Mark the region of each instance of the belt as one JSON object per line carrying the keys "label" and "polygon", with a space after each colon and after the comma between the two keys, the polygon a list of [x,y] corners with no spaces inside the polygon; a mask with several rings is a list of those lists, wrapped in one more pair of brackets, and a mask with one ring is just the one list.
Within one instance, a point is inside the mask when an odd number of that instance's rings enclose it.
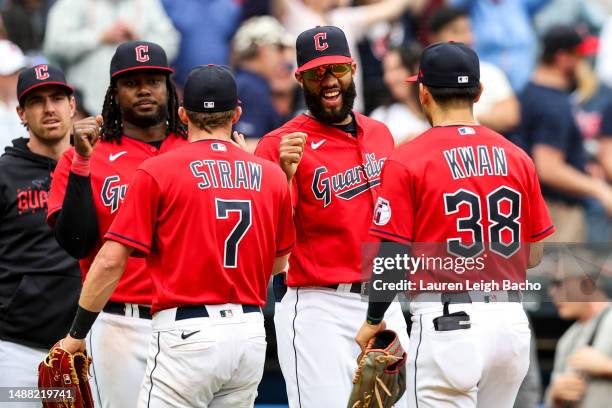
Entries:
{"label": "belt", "polygon": [[[362,290],[362,282],[353,282],[355,283],[351,283],[349,292],[352,293],[361,294]],[[334,289],[337,290],[340,288],[345,288],[348,284],[331,284],[333,285],[327,285],[323,287]]]}
{"label": "belt", "polygon": [[[114,302],[110,301],[104,306],[103,311],[107,313],[130,317],[139,317],[144,319],[151,320],[151,308],[147,306],[140,305],[129,303]],[[137,310],[137,314],[135,313],[135,309]]]}
{"label": "belt", "polygon": [[[186,319],[195,318],[209,317],[209,313],[205,306],[201,305],[196,306],[185,306],[177,307],[175,320],[182,320]],[[261,308],[257,305],[241,305],[243,313],[252,313],[257,312],[261,313]],[[229,316],[223,316],[224,310],[220,311],[222,317],[231,317]],[[231,310],[227,311],[231,313]]]}
{"label": "belt", "polygon": [[486,303],[501,302],[509,302],[522,303],[522,296],[520,291],[512,290],[508,291],[481,292],[479,291],[465,292],[448,292],[440,293],[440,301],[443,303],[457,304],[462,303],[471,303],[482,302]]}

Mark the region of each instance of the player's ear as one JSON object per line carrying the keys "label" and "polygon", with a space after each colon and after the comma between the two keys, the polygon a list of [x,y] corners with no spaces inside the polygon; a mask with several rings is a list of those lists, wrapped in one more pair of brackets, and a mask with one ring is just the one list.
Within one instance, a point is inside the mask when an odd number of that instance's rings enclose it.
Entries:
{"label": "player's ear", "polygon": [[480,90],[478,94],[474,100],[474,103],[477,103],[481,97],[482,94],[484,89],[482,82],[480,82],[479,86]]}
{"label": "player's ear", "polygon": [[295,77],[298,83],[303,87],[303,78],[301,73],[296,71],[295,73]]}
{"label": "player's ear", "polygon": [[70,114],[70,118],[73,119],[76,113],[76,100],[74,96],[75,95],[69,95],[69,100]]}
{"label": "player's ear", "polygon": [[188,124],[188,117],[186,111],[187,110],[183,107],[181,105],[178,109],[178,114],[181,121],[186,125]]}
{"label": "player's ear", "polygon": [[355,62],[352,62],[351,65],[351,75],[354,76],[356,71],[356,69],[357,67]]}
{"label": "player's ear", "polygon": [[419,101],[421,105],[422,106],[426,106],[428,99],[430,95],[427,89],[422,83],[418,83],[418,87],[419,91],[418,93],[419,97]]}
{"label": "player's ear", "polygon": [[22,124],[27,125],[27,121],[25,116],[25,112],[24,108],[21,105],[17,105],[16,107],[16,111],[20,119]]}
{"label": "player's ear", "polygon": [[232,125],[237,123],[239,120],[241,116],[242,112],[242,108],[239,106],[235,108],[234,113],[232,117]]}

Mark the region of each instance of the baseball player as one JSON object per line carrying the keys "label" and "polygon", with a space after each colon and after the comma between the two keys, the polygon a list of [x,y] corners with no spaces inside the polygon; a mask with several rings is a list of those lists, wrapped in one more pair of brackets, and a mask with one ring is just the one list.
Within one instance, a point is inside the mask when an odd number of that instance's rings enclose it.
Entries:
{"label": "baseball player", "polygon": [[[255,154],[280,164],[291,187],[295,215],[297,242],[290,259],[286,279],[287,291],[275,308],[275,324],[279,360],[286,383],[290,406],[303,408],[340,407],[347,404],[359,349],[354,341],[354,333],[358,330],[367,306],[361,299],[362,281],[369,278],[361,272],[361,243],[370,239],[367,232],[373,212],[383,163],[393,149],[393,139],[385,125],[353,111],[352,106],[356,95],[353,77],[356,69],[343,31],[332,25],[303,31],[296,40],[298,70],[295,77],[303,89],[308,112],[291,120],[278,129],[266,135],[258,144]],[[406,346],[408,342],[405,319],[397,302],[391,308],[388,319],[389,327],[397,331]]]}
{"label": "baseball player", "polygon": [[[178,118],[178,102],[164,50],[157,44],[141,41],[132,41],[119,45],[110,63],[110,81],[101,118],[87,118],[74,124],[74,148],[67,151],[58,164],[51,188],[48,206],[48,220],[55,229],[56,238],[69,253],[80,259],[81,271],[86,275],[109,227],[121,206],[128,186],[138,166],[147,159],[188,143],[186,129]],[[144,259],[130,257],[123,277],[95,328],[89,339],[89,349],[94,361],[92,372],[98,392],[94,392],[102,407],[135,406],[146,366],[147,348],[151,333],[151,282],[145,271]]]}
{"label": "baseball player", "polygon": [[187,79],[183,106],[179,108],[180,119],[188,125],[190,145],[146,161],[135,173],[123,207],[105,236],[107,240],[97,256],[85,281],[78,312],[68,337],[63,341],[64,347],[73,352],[84,347],[83,339],[119,280],[130,255],[147,256],[147,269],[153,281],[153,331],[146,375],[138,402],[144,407],[252,407],[263,372],[266,344],[261,306],[265,304],[270,273],[283,271],[295,239],[290,195],[285,176],[276,165],[245,152],[233,144],[230,137],[232,127],[240,118],[235,79],[227,67],[209,65],[194,68]]}
{"label": "baseball player", "polygon": [[[81,276],[77,261],[60,248],[45,221],[48,195],[52,173],[61,154],[69,147],[69,135],[75,108],[72,87],[67,84],[62,71],[50,65],[40,65],[20,71],[17,86],[18,107],[16,112],[28,130],[29,138],[16,138],[0,159],[0,387],[37,387],[38,365],[54,342],[70,328],[70,315],[74,313],[81,286]],[[40,403],[28,402],[16,399],[14,404],[6,400],[1,405],[5,407],[29,408],[40,407]]]}
{"label": "baseball player", "polygon": [[[458,268],[449,271],[433,266],[410,271],[415,287],[410,305],[413,321],[408,357],[407,393],[414,407],[512,407],[518,390],[529,365],[530,328],[521,304],[521,291],[514,289],[503,290],[502,282],[507,281],[510,289],[525,282],[525,269],[539,263],[543,249],[539,241],[554,232],[541,192],[533,163],[525,153],[502,136],[476,123],[471,111],[482,90],[479,80],[479,61],[475,52],[463,44],[450,42],[431,45],[422,52],[419,75],[408,80],[418,82],[420,102],[433,128],[420,135],[408,145],[398,148],[387,161],[383,173],[381,191],[370,233],[375,237],[412,247],[415,256],[420,256],[422,248],[429,247],[426,254],[442,252],[452,260],[468,265],[466,259],[471,257],[474,273],[464,273]],[[366,319],[356,338],[361,347],[385,325],[382,319],[390,302],[377,302],[371,298]],[[468,277],[476,276],[485,283],[497,282],[500,286],[488,291],[473,289],[475,281],[467,282]],[[384,279],[391,271],[387,270],[374,279]]]}

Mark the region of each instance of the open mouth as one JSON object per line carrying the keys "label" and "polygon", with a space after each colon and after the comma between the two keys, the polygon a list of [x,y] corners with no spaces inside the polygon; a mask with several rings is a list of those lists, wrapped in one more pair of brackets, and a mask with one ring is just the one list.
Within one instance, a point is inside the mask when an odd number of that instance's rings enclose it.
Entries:
{"label": "open mouth", "polygon": [[321,94],[324,105],[329,107],[333,107],[338,106],[341,102],[341,93],[339,89],[335,88],[333,89],[328,89],[324,90]]}

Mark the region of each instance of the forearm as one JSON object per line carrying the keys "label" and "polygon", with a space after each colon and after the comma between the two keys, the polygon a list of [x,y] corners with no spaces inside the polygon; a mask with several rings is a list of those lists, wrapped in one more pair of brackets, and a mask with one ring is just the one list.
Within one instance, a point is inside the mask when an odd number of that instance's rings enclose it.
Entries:
{"label": "forearm", "polygon": [[502,133],[512,130],[517,126],[520,120],[520,110],[516,98],[512,97],[501,101],[494,105],[489,111],[479,114],[477,118],[480,124]]}
{"label": "forearm", "polygon": [[79,302],[79,306],[89,311],[96,312],[100,312],[116,288],[123,273],[129,255],[126,250],[120,249],[127,247],[113,241],[107,241],[102,247],[91,266],[84,283]]}
{"label": "forearm", "polygon": [[[584,173],[565,163],[550,163],[545,165],[545,169],[538,168],[538,173],[541,183],[550,188],[578,197],[586,198],[589,197],[596,198],[599,190],[600,186],[596,180]],[[538,167],[537,161],[535,166]]]}
{"label": "forearm", "polygon": [[75,174],[71,171],[68,178],[68,182],[62,208],[57,218],[54,230],[55,236],[59,244],[71,255],[79,259],[83,258],[89,254],[95,247],[98,241],[99,229],[91,185],[90,176],[83,176]]}
{"label": "forearm", "polygon": [[612,137],[607,137],[607,136],[600,139],[599,148],[599,152],[598,156],[599,160],[605,171],[606,176],[609,181],[612,181]]}
{"label": "forearm", "polygon": [[[382,272],[378,273],[373,269],[369,284],[369,302],[366,320],[371,324],[376,324],[383,320],[385,314],[392,302],[400,291],[386,288],[382,290],[375,290],[381,287],[380,283],[386,283],[397,282],[405,277],[405,271],[383,268]],[[394,258],[397,254],[403,255],[409,253],[409,248],[404,245],[385,240],[381,244],[376,259],[383,260],[390,258]]]}

